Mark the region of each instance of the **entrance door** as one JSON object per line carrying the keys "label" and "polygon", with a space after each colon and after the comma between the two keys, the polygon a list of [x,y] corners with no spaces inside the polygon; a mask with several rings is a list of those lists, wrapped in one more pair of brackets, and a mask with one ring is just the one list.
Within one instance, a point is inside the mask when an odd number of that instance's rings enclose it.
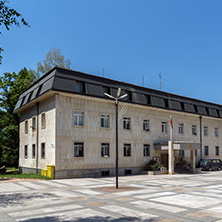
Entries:
{"label": "entrance door", "polygon": [[161,163],[164,167],[168,167],[168,154],[161,154]]}

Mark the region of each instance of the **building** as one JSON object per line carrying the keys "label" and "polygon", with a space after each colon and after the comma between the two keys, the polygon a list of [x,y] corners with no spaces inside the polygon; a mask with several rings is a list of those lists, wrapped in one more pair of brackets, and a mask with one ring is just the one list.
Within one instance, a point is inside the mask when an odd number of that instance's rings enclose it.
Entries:
{"label": "building", "polygon": [[129,95],[119,102],[119,174],[137,174],[153,158],[159,159],[163,164],[167,165],[168,155],[167,144],[169,140],[169,116],[172,115],[173,121],[174,160],[175,164],[182,160],[194,163],[201,158],[222,158],[222,106],[215,104],[172,94],[109,79],[56,67],[54,67],[20,95],[14,111],[20,114],[20,144],[19,165],[21,172],[33,172],[45,169],[50,165],[55,165],[55,178],[84,177],[115,175],[115,102],[104,95],[105,92],[115,96],[118,88],[122,88],[122,94]]}

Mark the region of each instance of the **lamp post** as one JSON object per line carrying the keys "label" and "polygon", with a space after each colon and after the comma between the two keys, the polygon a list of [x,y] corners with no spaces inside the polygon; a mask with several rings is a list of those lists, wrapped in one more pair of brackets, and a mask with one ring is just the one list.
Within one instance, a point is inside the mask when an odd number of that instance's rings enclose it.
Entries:
{"label": "lamp post", "polygon": [[103,94],[110,98],[114,99],[116,103],[116,189],[118,189],[118,101],[121,99],[125,98],[128,95],[126,94],[125,94],[121,96],[120,97],[121,92],[121,88],[118,88],[117,95],[118,96],[114,97],[106,93]]}

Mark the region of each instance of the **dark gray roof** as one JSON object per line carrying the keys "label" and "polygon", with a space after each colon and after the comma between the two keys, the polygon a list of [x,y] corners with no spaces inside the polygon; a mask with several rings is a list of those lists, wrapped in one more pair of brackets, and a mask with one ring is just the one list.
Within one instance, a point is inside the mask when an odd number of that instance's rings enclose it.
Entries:
{"label": "dark gray roof", "polygon": [[[15,107],[14,111],[19,111],[19,109],[43,95],[50,91],[57,91],[78,94],[109,99],[103,95],[105,90],[111,95],[116,96],[117,90],[120,87],[122,90],[122,94],[128,93],[128,97],[122,100],[130,103],[145,105],[149,106],[195,114],[199,115],[215,117],[222,118],[222,106],[220,105],[172,94],[161,91],[151,89],[130,84],[105,78],[100,77],[87,74],[80,72],[65,69],[63,68],[55,67],[47,73],[27,89],[21,94],[17,103]],[[83,92],[77,92],[77,83],[81,83],[83,87]]]}

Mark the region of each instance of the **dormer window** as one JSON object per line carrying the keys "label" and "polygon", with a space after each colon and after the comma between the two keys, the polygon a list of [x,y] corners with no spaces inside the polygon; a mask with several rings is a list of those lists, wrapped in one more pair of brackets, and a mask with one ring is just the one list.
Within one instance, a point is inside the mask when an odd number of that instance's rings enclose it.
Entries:
{"label": "dormer window", "polygon": [[79,93],[84,93],[84,84],[85,83],[81,82],[76,81],[76,91]]}

